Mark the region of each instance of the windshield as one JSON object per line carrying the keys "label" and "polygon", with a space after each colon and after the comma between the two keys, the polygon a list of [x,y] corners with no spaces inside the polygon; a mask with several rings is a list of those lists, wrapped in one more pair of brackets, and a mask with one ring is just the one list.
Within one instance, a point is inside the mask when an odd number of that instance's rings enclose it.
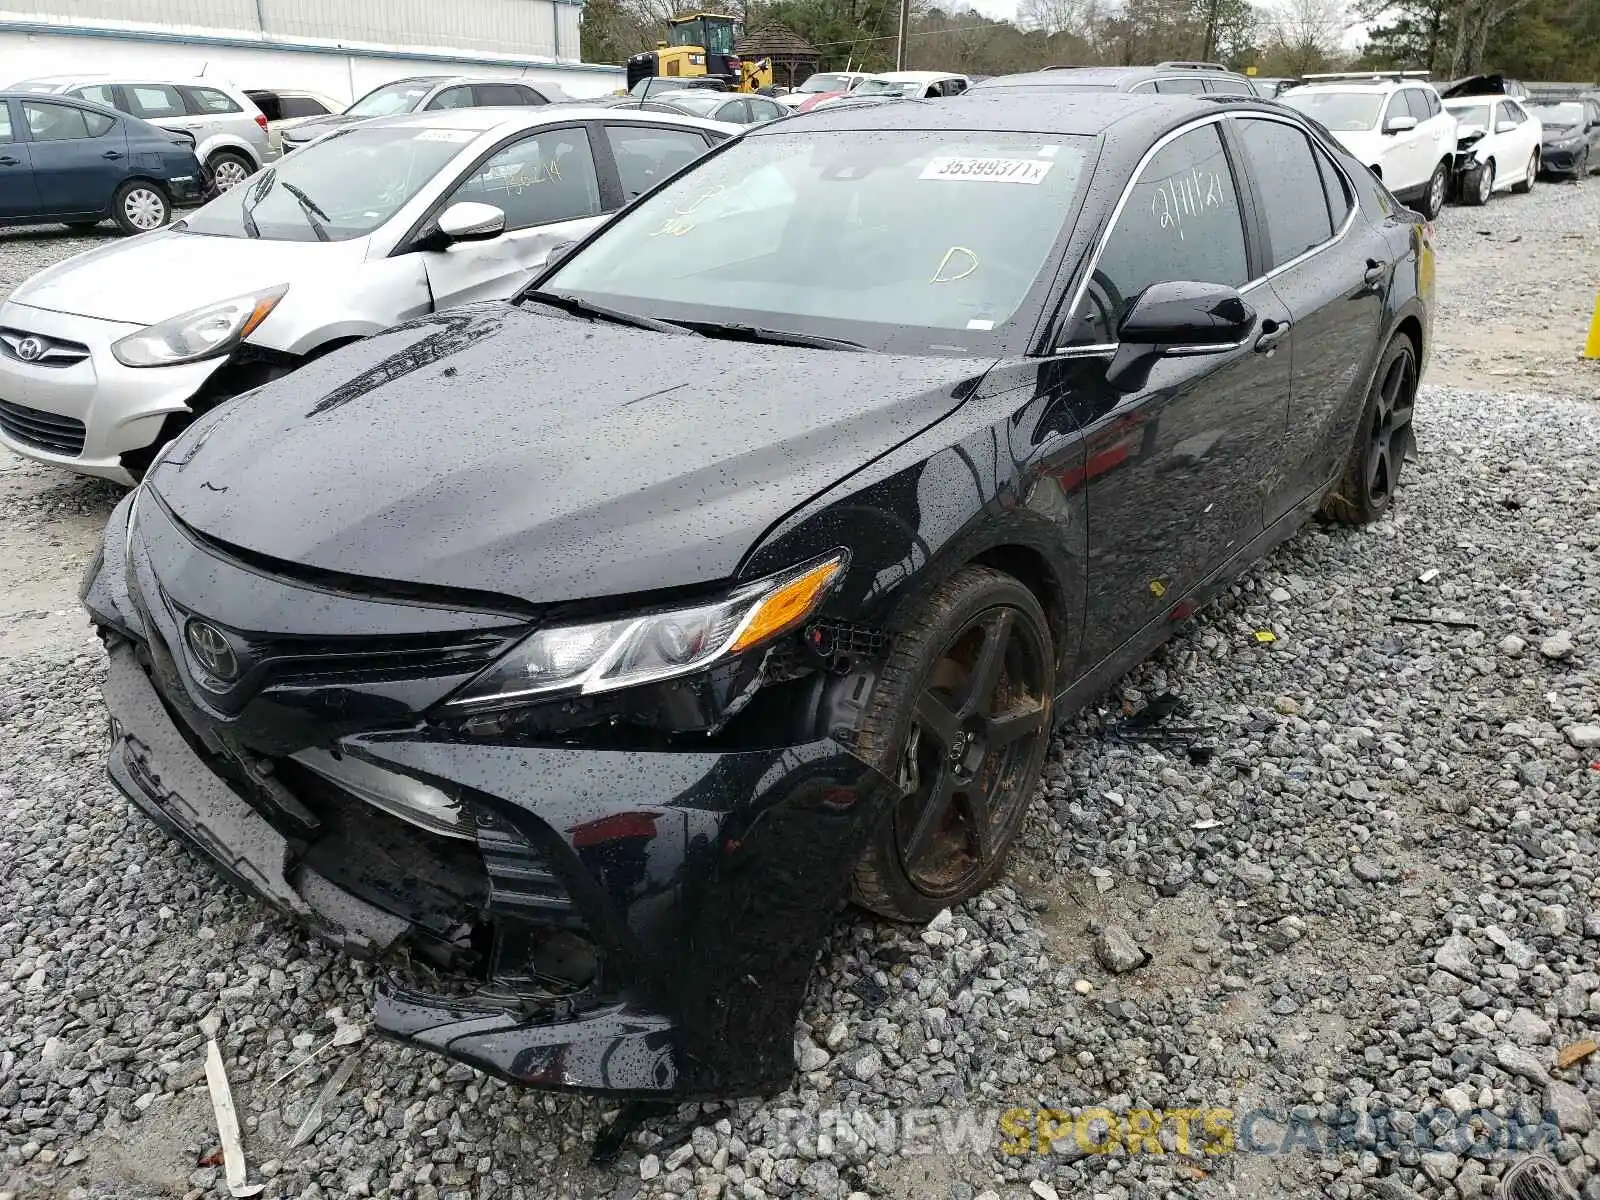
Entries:
{"label": "windshield", "polygon": [[337,133],[286,156],[244,184],[229,190],[186,217],[181,228],[197,234],[241,238],[251,236],[246,210],[263,240],[319,241],[304,202],[316,205],[313,214],[333,242],[362,237],[381,226],[478,135],[470,131],[446,129],[380,129],[360,127]]}
{"label": "windshield", "polygon": [[424,81],[395,83],[381,87],[359,99],[346,111],[347,115],[363,117],[378,117],[412,112],[432,88],[432,83]]}
{"label": "windshield", "polygon": [[701,93],[681,91],[662,98],[674,107],[697,116],[708,116],[728,101],[729,96],[713,92]]}
{"label": "windshield", "polygon": [[920,97],[927,86],[923,83],[914,81],[892,81],[881,79],[870,79],[863,81],[851,94],[855,96],[870,96],[874,95],[912,97]]}
{"label": "windshield", "polygon": [[1573,102],[1547,102],[1543,103],[1530,103],[1525,106],[1535,115],[1538,116],[1543,124],[1561,127],[1583,124],[1584,118],[1584,110],[1581,104]]}
{"label": "windshield", "polygon": [[796,89],[803,93],[819,93],[849,90],[851,77],[840,73],[813,74]]}
{"label": "windshield", "polygon": [[1447,111],[1457,119],[1459,130],[1464,130],[1468,127],[1476,127],[1482,130],[1488,130],[1490,123],[1490,111],[1487,103],[1478,105],[1447,106]]}
{"label": "windshield", "polygon": [[1292,89],[1277,98],[1284,103],[1318,120],[1331,132],[1362,132],[1371,130],[1376,124],[1385,98],[1382,93]]}
{"label": "windshield", "polygon": [[657,319],[738,323],[849,340],[878,349],[956,352],[992,347],[1048,264],[1080,183],[1090,139],[1041,134],[919,131],[830,131],[824,139],[799,134],[747,137],[639,202],[542,282],[540,288]]}

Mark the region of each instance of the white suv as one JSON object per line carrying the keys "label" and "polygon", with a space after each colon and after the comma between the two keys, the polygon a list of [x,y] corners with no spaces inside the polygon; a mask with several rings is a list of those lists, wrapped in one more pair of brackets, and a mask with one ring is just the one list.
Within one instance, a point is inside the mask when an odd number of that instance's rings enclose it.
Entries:
{"label": "white suv", "polygon": [[1397,198],[1412,204],[1430,220],[1436,218],[1444,205],[1457,147],[1457,121],[1444,107],[1432,84],[1406,73],[1304,77],[1309,82],[1282,92],[1278,99],[1321,122],[1349,151],[1367,164]]}

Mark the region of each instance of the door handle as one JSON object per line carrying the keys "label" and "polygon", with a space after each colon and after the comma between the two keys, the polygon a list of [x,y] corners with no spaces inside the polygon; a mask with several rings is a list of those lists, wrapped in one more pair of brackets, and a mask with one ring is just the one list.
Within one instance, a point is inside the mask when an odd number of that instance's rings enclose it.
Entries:
{"label": "door handle", "polygon": [[1279,321],[1269,318],[1262,322],[1261,331],[1254,345],[1255,352],[1270,355],[1274,351],[1278,343],[1289,333],[1290,323],[1286,321]]}
{"label": "door handle", "polygon": [[1366,262],[1366,268],[1363,276],[1364,282],[1370,285],[1378,283],[1382,278],[1387,270],[1388,264],[1376,259],[1369,258]]}
{"label": "door handle", "polygon": [[0,166],[11,166],[20,164],[20,159],[7,155],[5,156],[0,156]]}
{"label": "door handle", "polygon": [[113,150],[108,150],[103,153],[101,157],[108,160],[116,160],[123,157],[123,153]]}

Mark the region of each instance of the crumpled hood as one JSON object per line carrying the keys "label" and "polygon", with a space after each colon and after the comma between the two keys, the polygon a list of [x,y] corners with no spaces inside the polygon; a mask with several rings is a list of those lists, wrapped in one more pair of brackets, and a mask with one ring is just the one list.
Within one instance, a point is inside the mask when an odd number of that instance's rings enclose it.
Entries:
{"label": "crumpled hood", "polygon": [[181,521],[219,542],[303,566],[375,579],[486,591],[542,603],[626,594],[727,579],[765,532],[790,510],[958,408],[992,361],[823,351],[656,333],[488,302],[422,318],[323,358],[195,423],[148,478]]}
{"label": "crumpled hood", "polygon": [[106,244],[47,268],[13,291],[10,298],[19,303],[63,313],[146,326],[213,303],[286,283],[310,273],[329,272],[342,257],[354,265],[365,256],[366,239],[324,243],[204,236],[165,229]]}

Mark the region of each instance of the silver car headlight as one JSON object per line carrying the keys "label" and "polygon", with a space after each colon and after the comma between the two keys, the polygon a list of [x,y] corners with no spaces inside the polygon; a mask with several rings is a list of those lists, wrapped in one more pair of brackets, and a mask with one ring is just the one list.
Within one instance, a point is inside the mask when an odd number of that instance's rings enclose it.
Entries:
{"label": "silver car headlight", "polygon": [[195,361],[227,352],[255,330],[275,308],[289,288],[287,284],[203,307],[137,331],[111,344],[112,353],[119,362],[128,367],[155,367]]}
{"label": "silver car headlight", "polygon": [[842,550],[740,588],[721,599],[697,605],[637,614],[589,623],[548,627],[532,634],[452,696],[447,706],[460,708],[494,705],[563,693],[591,695],[687,675],[768,642],[802,623],[818,606],[847,564],[847,552]]}

